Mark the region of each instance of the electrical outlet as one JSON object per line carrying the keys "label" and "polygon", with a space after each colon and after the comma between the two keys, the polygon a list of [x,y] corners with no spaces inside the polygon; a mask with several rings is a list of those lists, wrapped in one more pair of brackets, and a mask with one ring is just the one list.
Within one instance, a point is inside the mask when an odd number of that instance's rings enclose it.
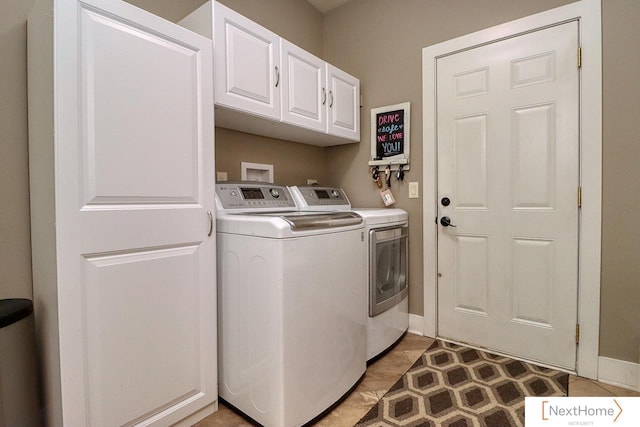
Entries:
{"label": "electrical outlet", "polygon": [[227,181],[228,177],[227,176],[227,172],[216,172],[216,181],[219,182]]}
{"label": "electrical outlet", "polygon": [[409,198],[419,198],[419,182],[409,182]]}
{"label": "electrical outlet", "polygon": [[307,179],[307,185],[314,185],[318,183],[319,182],[315,179]]}

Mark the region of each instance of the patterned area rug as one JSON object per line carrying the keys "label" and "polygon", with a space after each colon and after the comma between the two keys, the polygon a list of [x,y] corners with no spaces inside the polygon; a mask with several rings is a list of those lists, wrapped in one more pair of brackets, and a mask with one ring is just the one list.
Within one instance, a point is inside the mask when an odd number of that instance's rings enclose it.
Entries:
{"label": "patterned area rug", "polygon": [[466,347],[440,341],[436,341],[403,376],[358,423],[356,427],[371,426],[454,427],[507,427],[524,425],[524,396],[566,396],[568,392],[568,374]]}

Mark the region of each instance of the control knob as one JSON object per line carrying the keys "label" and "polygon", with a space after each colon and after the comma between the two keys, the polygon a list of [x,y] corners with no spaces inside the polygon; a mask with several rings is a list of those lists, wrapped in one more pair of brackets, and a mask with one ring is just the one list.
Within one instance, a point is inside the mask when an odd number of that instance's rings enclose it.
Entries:
{"label": "control knob", "polygon": [[272,197],[276,198],[276,199],[280,197],[280,194],[278,190],[274,188],[271,188],[269,191]]}

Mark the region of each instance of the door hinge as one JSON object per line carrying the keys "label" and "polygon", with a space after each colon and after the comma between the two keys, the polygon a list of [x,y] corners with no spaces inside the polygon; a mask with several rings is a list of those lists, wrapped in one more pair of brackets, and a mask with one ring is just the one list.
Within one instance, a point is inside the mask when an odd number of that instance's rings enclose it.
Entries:
{"label": "door hinge", "polygon": [[581,68],[582,66],[582,48],[580,47],[578,47],[577,56],[577,62],[578,68]]}
{"label": "door hinge", "polygon": [[578,207],[581,208],[582,206],[582,188],[580,187],[578,187],[577,197]]}
{"label": "door hinge", "polygon": [[579,344],[580,338],[580,325],[578,324],[576,324],[576,334],[575,339],[576,337],[576,344]]}

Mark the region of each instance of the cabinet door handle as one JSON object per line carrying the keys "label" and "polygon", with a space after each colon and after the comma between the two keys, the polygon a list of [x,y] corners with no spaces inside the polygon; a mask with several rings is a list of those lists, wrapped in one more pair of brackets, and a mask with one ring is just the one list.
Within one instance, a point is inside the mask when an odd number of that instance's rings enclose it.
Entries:
{"label": "cabinet door handle", "polygon": [[279,68],[280,67],[276,66],[275,67],[276,78],[275,87],[278,87],[280,79],[280,75]]}
{"label": "cabinet door handle", "polygon": [[329,92],[329,99],[330,99],[329,103],[329,107],[332,108],[334,99],[333,96],[333,94],[331,90]]}
{"label": "cabinet door handle", "polygon": [[325,105],[326,103],[327,96],[326,91],[326,90],[323,86],[322,91],[322,105]]}
{"label": "cabinet door handle", "polygon": [[213,230],[213,215],[211,211],[207,211],[208,218],[209,220],[209,224],[208,237],[211,237]]}

